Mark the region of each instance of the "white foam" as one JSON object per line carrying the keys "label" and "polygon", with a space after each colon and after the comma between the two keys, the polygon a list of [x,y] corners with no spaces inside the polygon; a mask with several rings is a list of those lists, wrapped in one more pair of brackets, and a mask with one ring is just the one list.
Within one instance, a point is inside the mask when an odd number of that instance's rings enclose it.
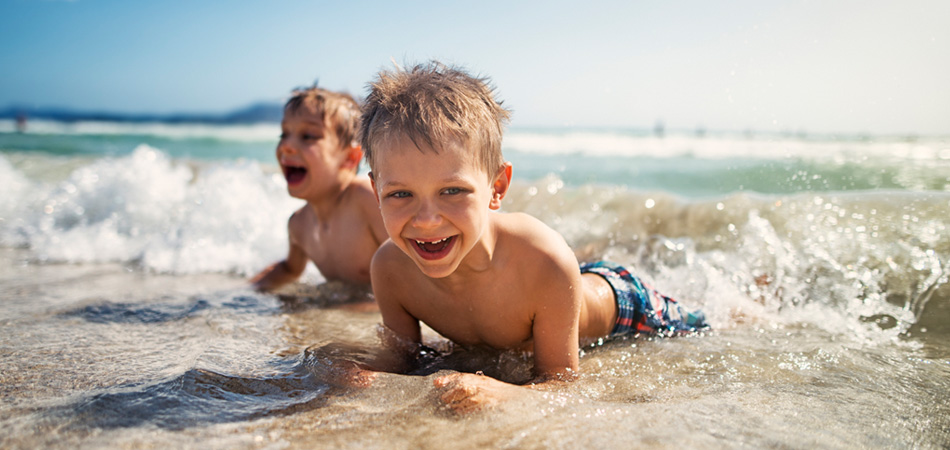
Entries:
{"label": "white foam", "polygon": [[764,159],[802,158],[811,160],[841,162],[846,161],[863,161],[869,158],[885,158],[889,160],[932,161],[946,160],[950,154],[949,145],[945,139],[935,138],[924,138],[917,140],[888,137],[865,139],[827,137],[810,139],[780,135],[749,136],[723,133],[698,136],[675,134],[662,137],[616,131],[531,131],[511,130],[504,136],[504,149],[518,152],[557,155],[562,154],[575,154],[605,156],[666,158],[693,157],[703,159],[723,159],[727,158]]}
{"label": "white foam", "polygon": [[284,257],[287,249],[286,222],[291,212],[303,203],[287,195],[285,182],[281,176],[264,172],[258,163],[245,161],[218,163],[204,167],[191,167],[173,161],[160,151],[142,144],[132,154],[119,158],[103,158],[75,170],[65,180],[51,183],[30,180],[14,169],[4,157],[0,156],[0,177],[4,191],[15,194],[0,200],[0,245],[29,247],[38,260],[69,263],[114,262],[137,264],[149,270],[174,273],[229,272],[248,274]]}
{"label": "white foam", "polygon": [[24,175],[15,169],[1,153],[0,155],[0,189],[3,193],[0,197],[0,220],[6,221],[13,217],[13,212],[17,209],[20,202],[19,199],[25,195],[31,184]]}

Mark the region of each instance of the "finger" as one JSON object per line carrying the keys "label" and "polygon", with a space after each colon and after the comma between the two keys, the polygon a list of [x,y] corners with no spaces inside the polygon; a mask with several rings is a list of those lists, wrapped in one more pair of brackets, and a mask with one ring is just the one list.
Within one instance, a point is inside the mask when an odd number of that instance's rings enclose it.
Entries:
{"label": "finger", "polygon": [[461,414],[467,414],[477,412],[493,406],[495,402],[491,398],[487,398],[480,394],[467,397],[457,402],[446,405],[451,408],[454,413]]}
{"label": "finger", "polygon": [[458,403],[449,405],[453,412],[457,414],[468,414],[472,413],[481,409],[481,405],[476,403],[468,402]]}
{"label": "finger", "polygon": [[458,381],[461,374],[455,373],[452,374],[444,375],[437,378],[433,380],[434,386],[438,388],[443,388],[449,385]]}
{"label": "finger", "polygon": [[465,401],[478,394],[478,389],[472,386],[464,385],[456,385],[449,388],[441,397],[442,401],[446,403],[456,403]]}
{"label": "finger", "polygon": [[433,385],[437,388],[443,388],[447,386],[450,382],[451,381],[448,376],[441,376],[433,380]]}
{"label": "finger", "polygon": [[464,396],[454,389],[453,389],[444,393],[440,396],[440,400],[445,404],[450,405],[456,404],[464,399]]}

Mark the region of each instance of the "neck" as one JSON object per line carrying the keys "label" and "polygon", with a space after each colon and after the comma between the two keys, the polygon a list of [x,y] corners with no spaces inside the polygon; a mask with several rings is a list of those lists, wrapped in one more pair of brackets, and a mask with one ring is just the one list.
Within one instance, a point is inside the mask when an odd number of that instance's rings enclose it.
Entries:
{"label": "neck", "polygon": [[316,199],[308,199],[307,202],[317,217],[323,219],[331,216],[340,204],[347,189],[354,181],[356,174],[347,173],[340,175],[336,189],[330,191]]}
{"label": "neck", "polygon": [[452,274],[437,281],[448,289],[466,289],[473,279],[476,279],[489,272],[493,269],[496,263],[496,254],[497,234],[492,220],[488,225],[471,251],[466,255]]}

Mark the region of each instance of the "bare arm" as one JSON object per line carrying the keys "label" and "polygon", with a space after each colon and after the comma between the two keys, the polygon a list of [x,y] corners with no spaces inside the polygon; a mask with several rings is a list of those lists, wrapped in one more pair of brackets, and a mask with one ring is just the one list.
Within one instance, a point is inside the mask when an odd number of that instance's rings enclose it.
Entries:
{"label": "bare arm", "polygon": [[541,384],[553,381],[569,381],[576,377],[579,364],[579,318],[583,287],[580,273],[574,269],[578,273],[568,272],[569,276],[561,276],[546,285],[543,290],[545,295],[538,307],[532,329],[534,342],[535,378],[531,384]]}
{"label": "bare arm", "polygon": [[380,372],[403,374],[412,370],[418,363],[425,349],[421,344],[421,329],[418,320],[403,308],[400,299],[412,292],[399,269],[407,266],[404,261],[393,262],[388,259],[402,252],[390,244],[385,244],[374,257],[370,267],[374,294],[382,316],[383,323],[379,331],[379,337],[382,344],[381,348],[354,350],[354,347],[339,343],[330,344],[308,351],[317,360],[318,374],[325,381],[334,385],[349,387],[364,387],[369,385],[378,377]]}
{"label": "bare arm", "polygon": [[552,232],[539,236],[535,248],[544,249],[544,256],[535,259],[543,262],[537,266],[531,278],[534,289],[531,301],[533,310],[532,333],[535,367],[535,377],[524,386],[518,386],[478,374],[458,373],[437,378],[433,384],[442,391],[441,400],[455,412],[466,413],[492,406],[507,399],[525,395],[529,392],[524,387],[534,390],[545,390],[557,387],[576,378],[579,366],[579,319],[583,297],[583,281],[575,257],[561,237]]}
{"label": "bare arm", "polygon": [[400,250],[390,243],[381,247],[372,260],[370,269],[374,294],[381,313],[384,329],[380,336],[384,347],[405,363],[400,367],[393,367],[386,371],[405,372],[411,368],[413,360],[421,347],[421,330],[419,321],[404,308],[402,299],[409,295],[413,295],[414,290],[406,282],[406,278],[400,269],[411,267],[402,261],[403,256]]}
{"label": "bare arm", "polygon": [[254,289],[261,291],[273,291],[298,279],[304,271],[309,260],[307,255],[303,248],[297,245],[294,232],[295,228],[294,223],[295,219],[293,215],[288,222],[289,249],[287,258],[283,260],[270,265],[253,277],[250,282]]}

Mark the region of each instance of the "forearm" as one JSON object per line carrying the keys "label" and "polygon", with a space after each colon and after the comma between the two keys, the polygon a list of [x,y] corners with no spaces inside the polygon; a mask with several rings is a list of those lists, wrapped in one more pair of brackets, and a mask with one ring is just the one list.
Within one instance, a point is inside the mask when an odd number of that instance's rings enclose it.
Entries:
{"label": "forearm", "polygon": [[434,380],[434,386],[441,391],[440,400],[447,406],[457,413],[467,413],[494,406],[509,399],[525,395],[532,391],[547,391],[560,389],[577,378],[577,371],[567,371],[568,375],[558,373],[539,375],[523,385],[516,385],[486,376],[479,372],[475,374],[467,373],[455,373],[439,377]]}
{"label": "forearm", "polygon": [[579,375],[578,371],[570,368],[564,368],[564,370],[552,372],[542,372],[523,385],[524,386],[537,389],[542,389],[553,386],[562,386],[577,379]]}
{"label": "forearm", "polygon": [[370,349],[351,344],[337,342],[310,349],[306,351],[307,363],[314,370],[318,377],[332,385],[351,387],[364,387],[369,385],[382,373],[391,373],[402,374],[408,372],[411,366],[401,355],[396,355],[382,349]]}
{"label": "forearm", "polygon": [[299,278],[299,274],[296,274],[289,270],[288,266],[286,261],[280,261],[269,266],[253,277],[250,281],[251,285],[257,290],[262,291],[272,291],[278,289],[283,286],[294,281]]}
{"label": "forearm", "polygon": [[532,390],[541,391],[557,390],[562,388],[570,383],[574,379],[568,379],[544,377],[537,377],[522,385],[524,387]]}

